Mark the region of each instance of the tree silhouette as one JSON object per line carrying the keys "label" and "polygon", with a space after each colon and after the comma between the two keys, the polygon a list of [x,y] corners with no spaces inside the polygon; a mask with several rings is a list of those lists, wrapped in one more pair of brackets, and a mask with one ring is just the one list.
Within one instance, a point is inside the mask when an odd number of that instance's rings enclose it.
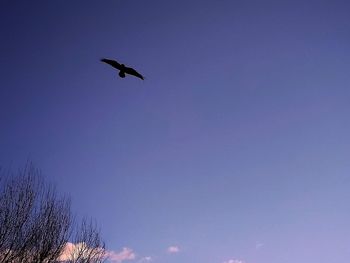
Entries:
{"label": "tree silhouette", "polygon": [[104,243],[101,239],[100,235],[95,223],[93,223],[90,219],[90,223],[85,219],[83,219],[81,224],[77,230],[73,239],[74,243],[67,243],[65,247],[63,255],[62,254],[61,259],[67,263],[88,263],[92,262],[97,263],[103,262],[105,259],[106,252]]}
{"label": "tree silhouette", "polygon": [[[74,222],[69,199],[63,196],[59,196],[53,186],[45,183],[40,175],[40,171],[31,164],[29,164],[22,170],[16,175],[10,173],[6,175],[0,169],[0,263],[48,263],[52,262],[87,263],[89,262],[94,263],[103,262],[105,253],[105,246],[96,227],[96,225],[83,220],[78,228]],[[71,256],[62,257],[69,243],[75,246]],[[73,237],[75,244],[68,241]],[[79,255],[79,257],[74,257],[74,255]]]}

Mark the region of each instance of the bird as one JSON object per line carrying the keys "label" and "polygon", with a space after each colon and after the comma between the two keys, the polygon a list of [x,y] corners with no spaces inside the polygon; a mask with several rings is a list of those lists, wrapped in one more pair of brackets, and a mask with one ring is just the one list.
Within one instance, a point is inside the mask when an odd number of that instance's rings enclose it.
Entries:
{"label": "bird", "polygon": [[127,67],[123,64],[121,64],[114,60],[103,58],[102,57],[101,61],[108,64],[113,67],[120,71],[118,75],[122,78],[125,78],[126,74],[132,75],[141,79],[144,80],[144,77],[134,69],[129,67]]}

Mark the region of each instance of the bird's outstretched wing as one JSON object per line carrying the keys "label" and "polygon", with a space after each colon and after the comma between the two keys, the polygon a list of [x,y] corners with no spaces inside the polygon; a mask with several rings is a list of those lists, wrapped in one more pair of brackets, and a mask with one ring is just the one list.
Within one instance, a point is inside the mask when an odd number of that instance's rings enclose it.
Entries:
{"label": "bird's outstretched wing", "polygon": [[105,63],[106,63],[119,70],[121,70],[121,63],[120,65],[117,61],[103,58],[103,59],[100,60]]}
{"label": "bird's outstretched wing", "polygon": [[143,80],[144,80],[144,77],[134,69],[129,67],[125,67],[125,73],[135,76]]}

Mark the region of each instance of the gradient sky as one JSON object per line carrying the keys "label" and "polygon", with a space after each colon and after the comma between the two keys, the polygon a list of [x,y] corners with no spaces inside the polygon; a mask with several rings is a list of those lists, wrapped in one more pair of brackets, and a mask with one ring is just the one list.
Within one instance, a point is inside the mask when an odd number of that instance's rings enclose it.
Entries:
{"label": "gradient sky", "polygon": [[[232,0],[62,1],[18,1],[2,0],[0,4],[1,39],[0,44],[0,164],[5,167],[21,168],[29,158],[60,191],[72,196],[73,210],[80,216],[90,216],[96,219],[109,250],[136,258],[124,262],[148,262],[144,257],[151,257],[151,262],[174,263],[297,263],[350,263],[350,1],[269,1]],[[145,81],[130,77],[121,80],[113,69],[98,60],[103,57],[112,58],[134,67],[147,77]]]}

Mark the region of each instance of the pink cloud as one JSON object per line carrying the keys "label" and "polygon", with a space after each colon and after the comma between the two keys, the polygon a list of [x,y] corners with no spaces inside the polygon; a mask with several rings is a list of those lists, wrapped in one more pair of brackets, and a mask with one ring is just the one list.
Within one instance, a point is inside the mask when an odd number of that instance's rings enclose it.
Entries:
{"label": "pink cloud", "polygon": [[132,249],[125,247],[119,252],[111,251],[107,251],[106,254],[107,258],[109,261],[118,263],[129,260],[134,260],[136,257],[136,255]]}
{"label": "pink cloud", "polygon": [[148,256],[142,258],[137,262],[142,263],[151,262],[153,260],[152,257]]}
{"label": "pink cloud", "polygon": [[60,261],[66,261],[70,260],[72,256],[72,252],[76,249],[76,245],[70,242],[67,242],[64,247],[62,252],[58,259]]}
{"label": "pink cloud", "polygon": [[[132,249],[125,247],[121,250],[123,251],[118,252],[106,250],[105,251],[101,249],[101,250],[96,251],[103,253],[105,258],[109,260],[109,262],[118,263],[129,260],[133,260],[136,258],[136,254],[134,253]],[[87,253],[92,250],[91,249],[87,247],[85,243],[76,243],[76,244],[69,242],[67,242],[64,248],[62,253],[58,259],[59,261],[63,262],[68,261],[74,259],[77,255],[78,252],[83,250],[84,251],[88,251],[85,253],[89,254]],[[148,261],[143,261],[146,262]]]}
{"label": "pink cloud", "polygon": [[103,248],[90,248],[87,244],[83,242],[79,243],[75,243],[67,242],[64,247],[62,252],[58,259],[58,261],[64,262],[65,261],[73,260],[78,257],[87,258],[92,256],[90,255],[96,255],[96,257],[103,256],[105,252]]}
{"label": "pink cloud", "polygon": [[235,259],[229,259],[229,260],[222,262],[225,263],[246,263],[244,261]]}
{"label": "pink cloud", "polygon": [[168,246],[167,252],[171,254],[174,254],[180,252],[180,250],[178,246],[170,246],[169,248]]}

